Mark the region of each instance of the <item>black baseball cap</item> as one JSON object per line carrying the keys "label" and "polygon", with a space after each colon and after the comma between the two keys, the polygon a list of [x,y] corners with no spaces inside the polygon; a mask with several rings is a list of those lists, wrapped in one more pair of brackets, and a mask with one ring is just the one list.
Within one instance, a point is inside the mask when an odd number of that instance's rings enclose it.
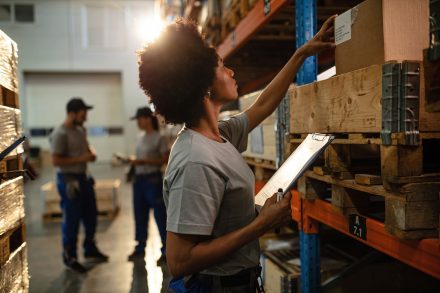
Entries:
{"label": "black baseball cap", "polygon": [[137,109],[135,116],[131,117],[130,120],[134,120],[139,118],[142,117],[149,117],[153,116],[152,113],[151,109],[148,107],[142,107]]}
{"label": "black baseball cap", "polygon": [[67,104],[67,112],[77,112],[81,110],[88,110],[93,109],[93,106],[89,105],[86,104],[82,99],[83,98],[75,97],[73,98],[71,98]]}

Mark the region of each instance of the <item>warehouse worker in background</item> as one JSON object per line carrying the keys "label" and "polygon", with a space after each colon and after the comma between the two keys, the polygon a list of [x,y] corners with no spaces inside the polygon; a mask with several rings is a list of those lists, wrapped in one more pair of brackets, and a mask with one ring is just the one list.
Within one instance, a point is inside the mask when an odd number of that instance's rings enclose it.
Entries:
{"label": "warehouse worker in background", "polygon": [[162,181],[161,166],[167,162],[169,151],[165,140],[159,132],[159,123],[157,117],[154,116],[150,108],[146,107],[142,107],[137,109],[136,115],[130,119],[137,120],[138,128],[142,131],[138,138],[135,159],[130,159],[130,164],[134,166],[135,172],[133,187],[133,202],[135,222],[135,238],[137,244],[132,254],[129,255],[128,260],[132,261],[137,260],[143,260],[145,256],[145,250],[148,230],[149,214],[150,208],[154,210],[154,215],[162,243],[161,256],[156,264],[160,265],[162,262],[166,262],[165,254],[166,240],[166,211],[162,193]]}
{"label": "warehouse worker in background", "polygon": [[257,216],[255,210],[254,189],[255,179],[253,173],[240,154],[246,149],[248,134],[276,109],[305,59],[326,49],[334,48],[333,33],[334,16],[326,21],[318,33],[302,47],[297,50],[283,68],[248,109],[226,121],[217,122],[222,105],[236,100],[238,95],[234,72],[225,66],[214,48],[206,45],[195,24],[185,20],[179,20],[165,28],[160,37],[154,42],[146,45],[140,53],[139,68],[140,85],[159,113],[170,123],[186,123],[173,145],[164,179],[164,197],[167,208],[167,244],[166,251],[168,267],[174,278],[169,287],[176,292],[234,292],[256,292],[259,257],[258,238],[267,231],[284,225],[291,221],[290,192],[278,203],[275,195],[268,199]]}
{"label": "warehouse worker in background", "polygon": [[83,245],[85,258],[97,261],[107,261],[108,257],[99,251],[95,243],[95,234],[97,223],[97,211],[93,179],[87,173],[87,163],[96,161],[96,154],[90,147],[86,135],[86,130],[83,125],[87,118],[87,111],[94,107],[85,104],[81,98],[72,98],[67,104],[67,116],[63,124],[54,129],[49,138],[51,149],[53,165],[57,167],[57,175],[56,179],[58,191],[61,197],[61,206],[63,214],[62,233],[63,255],[62,253],[63,260],[66,266],[78,272],[82,273],[86,273],[86,268],[78,262],[77,253],[77,239],[80,221],[83,222],[85,230],[85,237]]}

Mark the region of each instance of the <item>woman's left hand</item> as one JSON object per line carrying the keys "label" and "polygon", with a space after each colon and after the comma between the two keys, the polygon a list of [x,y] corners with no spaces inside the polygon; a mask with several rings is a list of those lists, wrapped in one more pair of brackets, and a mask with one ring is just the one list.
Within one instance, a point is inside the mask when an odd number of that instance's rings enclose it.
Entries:
{"label": "woman's left hand", "polygon": [[300,52],[306,57],[317,54],[323,51],[328,49],[332,49],[335,47],[334,38],[334,21],[337,15],[333,15],[327,19],[324,23],[321,28],[313,38],[308,41],[300,48],[297,50]]}

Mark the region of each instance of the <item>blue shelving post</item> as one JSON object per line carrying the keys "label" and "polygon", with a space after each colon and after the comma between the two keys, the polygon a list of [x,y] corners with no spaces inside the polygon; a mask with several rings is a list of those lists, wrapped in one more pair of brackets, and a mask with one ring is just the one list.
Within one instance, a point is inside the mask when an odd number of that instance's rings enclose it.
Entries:
{"label": "blue shelving post", "polygon": [[[300,247],[301,269],[301,292],[306,293],[313,293],[319,291],[320,283],[320,241],[317,229],[308,229],[302,220],[303,227],[300,233]],[[317,5],[316,0],[296,0],[296,44],[298,49],[308,40],[313,37],[317,30]],[[299,85],[307,84],[316,80],[317,72],[317,60],[316,56],[310,56],[304,63],[297,74],[296,83]]]}

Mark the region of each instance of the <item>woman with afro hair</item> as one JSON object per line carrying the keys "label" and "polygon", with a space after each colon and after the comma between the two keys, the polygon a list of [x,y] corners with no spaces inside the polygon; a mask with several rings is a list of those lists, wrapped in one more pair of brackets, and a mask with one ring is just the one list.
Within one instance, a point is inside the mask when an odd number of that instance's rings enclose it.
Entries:
{"label": "woman with afro hair", "polygon": [[226,121],[217,121],[223,105],[237,99],[238,93],[233,71],[225,66],[214,48],[207,45],[194,23],[184,20],[178,20],[167,27],[156,41],[147,45],[139,54],[139,83],[155,108],[169,123],[184,124],[172,148],[163,184],[163,193],[167,211],[167,241],[166,254],[168,266],[173,278],[169,288],[175,292],[255,292],[257,288],[257,269],[259,262],[259,247],[258,238],[267,231],[287,224],[291,219],[290,200],[292,195],[288,194],[278,203],[275,195],[268,199],[258,215],[255,210],[254,191],[254,174],[240,155],[246,148],[248,134],[276,109],[305,59],[326,49],[334,48],[333,33],[333,15],[324,24],[318,33],[303,46],[296,51],[283,68],[248,109]]}

